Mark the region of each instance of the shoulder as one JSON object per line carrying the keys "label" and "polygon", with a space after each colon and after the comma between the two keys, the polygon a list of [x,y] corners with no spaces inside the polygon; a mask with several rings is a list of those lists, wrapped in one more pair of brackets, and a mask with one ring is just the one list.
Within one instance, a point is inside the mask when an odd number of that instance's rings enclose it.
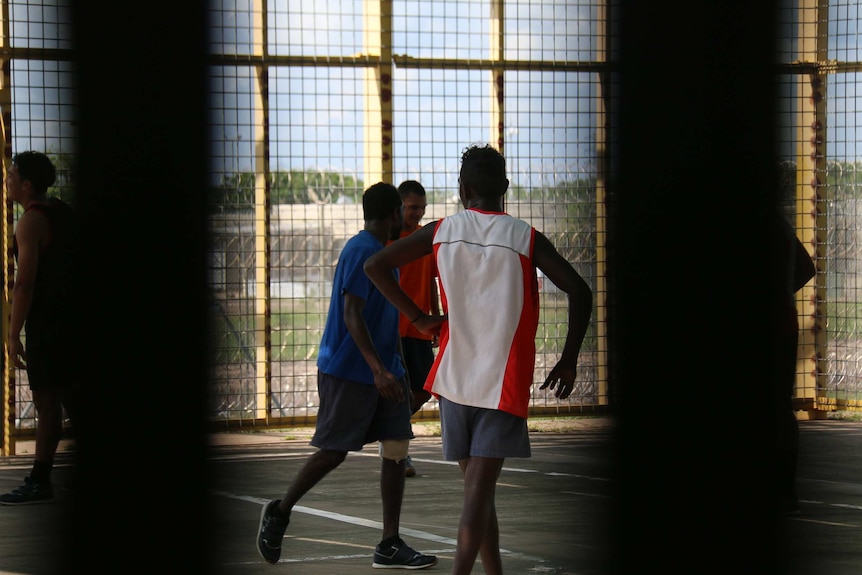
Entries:
{"label": "shoulder", "polygon": [[383,248],[370,234],[364,234],[360,233],[350,238],[345,244],[338,259],[347,263],[354,264],[360,263]]}
{"label": "shoulder", "polygon": [[48,219],[45,211],[46,209],[44,205],[39,204],[29,207],[19,218],[16,227],[16,236],[31,233],[45,229],[48,224]]}
{"label": "shoulder", "polygon": [[358,251],[373,250],[377,250],[382,249],[383,246],[369,233],[363,231],[358,233],[350,238],[344,246],[344,250],[354,250]]}

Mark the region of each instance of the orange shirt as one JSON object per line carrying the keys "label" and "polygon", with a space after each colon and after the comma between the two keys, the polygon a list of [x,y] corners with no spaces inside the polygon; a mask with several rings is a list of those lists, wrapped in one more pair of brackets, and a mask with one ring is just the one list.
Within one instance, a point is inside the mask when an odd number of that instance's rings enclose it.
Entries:
{"label": "orange shirt", "polygon": [[[403,266],[399,270],[401,287],[425,313],[431,313],[431,282],[437,275],[435,262],[432,253]],[[431,341],[433,336],[424,334],[417,330],[404,315],[399,315],[399,332],[402,337],[408,337]],[[400,237],[405,237],[413,233],[402,231]]]}

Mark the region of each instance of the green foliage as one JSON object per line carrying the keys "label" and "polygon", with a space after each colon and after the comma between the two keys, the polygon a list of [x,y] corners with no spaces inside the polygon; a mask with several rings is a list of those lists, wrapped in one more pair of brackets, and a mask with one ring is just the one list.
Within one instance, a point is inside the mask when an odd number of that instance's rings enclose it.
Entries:
{"label": "green foliage", "polygon": [[218,211],[250,210],[254,207],[255,174],[251,172],[242,172],[223,176],[221,184],[211,188],[208,195],[211,207]]}
{"label": "green foliage", "polygon": [[[365,184],[354,177],[332,172],[291,169],[287,171],[278,171],[271,174],[270,191],[270,200],[272,205],[287,204],[336,203],[360,203]],[[254,206],[256,182],[256,175],[252,172],[240,172],[223,176],[221,183],[211,188],[209,194],[211,208],[218,211],[251,210]]]}
{"label": "green foliage", "polygon": [[48,195],[59,198],[71,204],[75,201],[75,179],[74,175],[75,171],[75,158],[72,154],[66,153],[46,153],[56,168],[56,177],[55,184],[48,189]]}
{"label": "green foliage", "polygon": [[[291,361],[316,359],[326,317],[327,300],[315,298],[275,300],[271,317],[272,332],[271,337],[272,344],[271,353],[272,361]],[[235,364],[254,361],[255,347],[255,334],[254,317],[247,314],[229,314],[218,312],[213,319],[212,330],[216,364]]]}
{"label": "green foliage", "polygon": [[566,216],[569,223],[565,231],[560,231],[551,239],[565,258],[572,262],[583,262],[593,265],[596,261],[596,182],[595,178],[580,178],[564,182],[546,191],[543,202],[566,205]]}
{"label": "green foliage", "polygon": [[826,183],[830,198],[835,200],[860,199],[862,196],[862,162],[830,162],[827,164]]}
{"label": "green foliage", "polygon": [[[559,294],[541,293],[540,298],[540,317],[536,337],[536,345],[537,353],[560,353],[563,348],[568,331],[568,301],[565,294]],[[597,337],[597,328],[595,319],[598,315],[594,298],[592,318],[586,332],[582,346],[582,351],[596,351],[598,342]]]}
{"label": "green foliage", "polygon": [[273,204],[337,203],[346,201],[348,203],[360,203],[363,191],[363,182],[352,177],[332,172],[320,172],[291,170],[287,172],[277,172],[273,174],[273,182],[271,194]]}
{"label": "green foliage", "polygon": [[862,331],[862,302],[827,300],[825,304],[828,331],[831,337],[841,340],[853,339],[858,338]]}

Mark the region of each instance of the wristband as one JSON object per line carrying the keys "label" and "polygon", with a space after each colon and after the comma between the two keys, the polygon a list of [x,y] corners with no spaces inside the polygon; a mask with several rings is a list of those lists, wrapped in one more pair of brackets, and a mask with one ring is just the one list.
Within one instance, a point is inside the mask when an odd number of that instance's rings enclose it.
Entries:
{"label": "wristband", "polygon": [[412,324],[414,323],[423,316],[426,314],[424,312],[420,312],[420,314],[418,315],[413,319],[409,322]]}

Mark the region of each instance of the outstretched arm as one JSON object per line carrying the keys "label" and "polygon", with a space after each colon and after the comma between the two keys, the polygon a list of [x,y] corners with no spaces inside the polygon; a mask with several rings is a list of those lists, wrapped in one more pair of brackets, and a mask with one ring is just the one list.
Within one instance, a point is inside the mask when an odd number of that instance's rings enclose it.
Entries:
{"label": "outstretched arm", "polygon": [[565,400],[573,391],[579,352],[591,317],[592,309],[592,292],[589,286],[568,261],[564,259],[545,236],[536,231],[533,257],[536,265],[556,286],[568,295],[568,326],[567,335],[559,361],[551,371],[540,389],[549,388],[555,391],[555,396]]}
{"label": "outstretched arm", "polygon": [[433,238],[436,222],[431,222],[409,236],[396,240],[366,260],[364,270],[368,277],[388,300],[423,333],[432,334],[437,333],[445,317],[426,315],[423,311],[400,286],[393,273],[394,269],[432,252]]}

